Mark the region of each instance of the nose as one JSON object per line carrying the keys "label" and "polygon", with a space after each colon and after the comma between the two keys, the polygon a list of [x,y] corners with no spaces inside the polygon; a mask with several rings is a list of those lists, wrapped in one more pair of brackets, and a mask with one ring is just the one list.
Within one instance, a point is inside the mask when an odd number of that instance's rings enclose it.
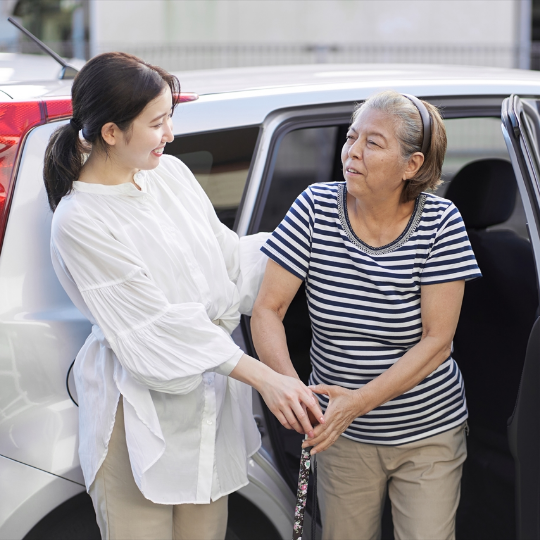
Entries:
{"label": "nose", "polygon": [[349,157],[353,159],[362,159],[363,149],[364,146],[360,139],[358,139],[352,143],[349,147],[347,152],[348,156]]}
{"label": "nose", "polygon": [[173,123],[171,118],[168,118],[166,122],[164,124],[163,141],[168,143],[173,141],[174,139],[174,135],[172,129]]}

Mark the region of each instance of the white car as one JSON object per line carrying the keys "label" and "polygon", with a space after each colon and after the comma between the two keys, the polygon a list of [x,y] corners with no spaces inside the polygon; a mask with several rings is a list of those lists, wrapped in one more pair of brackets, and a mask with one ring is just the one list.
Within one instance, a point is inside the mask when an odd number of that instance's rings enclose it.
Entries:
{"label": "white car", "polygon": [[[448,150],[440,195],[450,194],[464,217],[484,278],[467,285],[463,311],[454,344],[454,356],[463,372],[470,412],[469,456],[465,466],[457,525],[458,539],[540,539],[540,327],[537,321],[540,259],[540,73],[514,70],[408,65],[316,65],[203,71],[179,74],[186,100],[178,106],[173,117],[175,140],[165,150],[183,160],[192,170],[211,199],[221,220],[241,235],[274,230],[297,195],[313,182],[342,181],[339,154],[354,105],[377,91],[390,88],[419,96],[440,107],[448,130]],[[53,131],[71,117],[70,80],[0,84],[0,540],[42,539],[71,540],[100,539],[90,500],[86,494],[78,457],[77,398],[69,370],[77,353],[90,331],[90,323],[77,311],[61,287],[50,264],[49,243],[51,216],[41,176],[45,147]],[[279,426],[257,394],[253,411],[262,434],[263,446],[250,462],[250,484],[231,497],[228,539],[289,539],[292,531],[301,436]],[[311,332],[304,294],[301,289],[284,319],[292,360],[304,381],[310,372],[309,352]],[[255,354],[246,317],[233,336],[248,353]],[[388,500],[383,520],[383,538],[393,537]],[[507,439],[507,418],[512,417]]]}

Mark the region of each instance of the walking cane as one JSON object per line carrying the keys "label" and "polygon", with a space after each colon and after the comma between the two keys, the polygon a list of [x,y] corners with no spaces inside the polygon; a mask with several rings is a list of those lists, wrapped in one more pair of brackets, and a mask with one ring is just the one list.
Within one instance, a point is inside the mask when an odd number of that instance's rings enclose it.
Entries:
{"label": "walking cane", "polygon": [[315,456],[310,455],[311,447],[302,449],[299,474],[293,531],[292,540],[302,540],[304,527],[304,516],[307,497],[308,485],[311,463],[313,462],[312,506],[311,527],[311,540],[315,540],[317,513],[317,464]]}

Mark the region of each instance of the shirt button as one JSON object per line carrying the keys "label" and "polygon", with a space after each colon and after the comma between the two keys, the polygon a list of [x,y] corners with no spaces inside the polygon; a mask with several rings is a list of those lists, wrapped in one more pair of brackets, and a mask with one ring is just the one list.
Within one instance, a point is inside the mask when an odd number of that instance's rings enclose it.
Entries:
{"label": "shirt button", "polygon": [[211,420],[207,420],[207,424],[210,425],[212,425],[212,421]]}

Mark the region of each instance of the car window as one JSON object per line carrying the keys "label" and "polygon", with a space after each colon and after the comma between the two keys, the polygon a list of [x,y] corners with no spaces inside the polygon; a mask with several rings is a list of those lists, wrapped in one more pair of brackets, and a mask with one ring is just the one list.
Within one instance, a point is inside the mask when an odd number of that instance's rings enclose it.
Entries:
{"label": "car window", "polygon": [[250,127],[235,129],[179,136],[171,143],[166,146],[165,152],[179,158],[190,168],[210,199],[220,220],[230,228],[233,227],[247,178],[259,131],[259,127]]}
{"label": "car window", "polygon": [[[437,192],[437,195],[444,196],[453,177],[467,164],[480,159],[493,158],[510,160],[502,132],[500,118],[457,118],[445,120],[448,142],[446,157],[443,166],[443,178],[444,182]],[[508,221],[489,229],[511,229],[525,239],[529,239],[527,230],[525,213],[521,199],[518,193],[514,212]]]}
{"label": "car window", "polygon": [[338,131],[337,126],[300,129],[289,132],[283,138],[277,149],[276,158],[272,175],[270,187],[259,227],[259,231],[273,231],[283,217],[298,195],[311,184],[319,182],[327,182],[333,180],[334,161]]}
{"label": "car window", "polygon": [[[273,231],[285,215],[297,196],[310,184],[317,182],[342,181],[340,153],[346,134],[347,126],[342,125],[301,129],[292,131],[285,135],[276,150],[275,165],[271,176],[269,189],[258,230],[263,231]],[[499,118],[458,118],[445,120],[448,140],[448,148],[443,167],[442,177],[444,182],[438,190],[437,195],[444,197],[449,184],[456,173],[469,163],[480,159],[491,158],[509,159],[502,133]],[[528,239],[525,215],[522,203],[518,193],[515,209],[508,222],[492,227],[494,229],[511,229],[524,238]]]}

